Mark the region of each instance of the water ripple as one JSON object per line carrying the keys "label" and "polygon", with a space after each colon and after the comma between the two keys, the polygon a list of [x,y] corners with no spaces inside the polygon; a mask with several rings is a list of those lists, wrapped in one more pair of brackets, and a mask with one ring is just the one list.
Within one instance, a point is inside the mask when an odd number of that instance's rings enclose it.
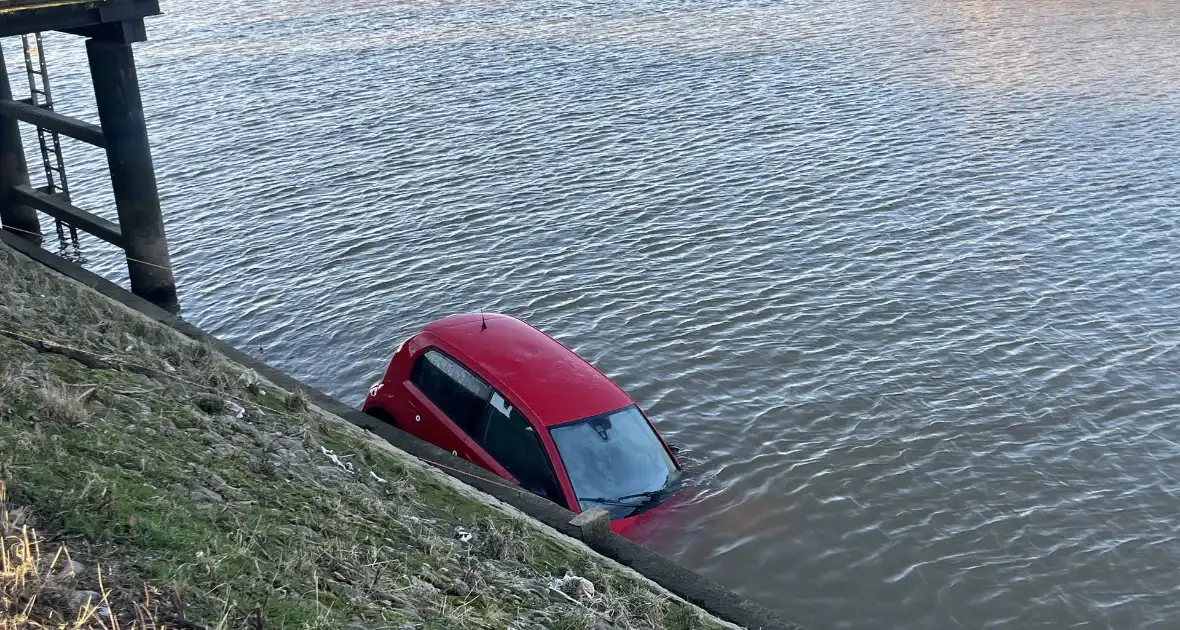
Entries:
{"label": "water ripple", "polygon": [[[140,76],[185,315],[204,328],[334,394],[356,403],[399,341],[428,320],[457,311],[496,310],[524,316],[583,354],[632,393],[683,451],[699,484],[647,540],[660,551],[812,628],[1171,627],[1180,611],[1180,538],[1173,523],[1180,493],[1180,395],[1178,227],[1172,208],[1180,194],[1179,7],[1161,0],[1069,4],[1008,1],[634,1],[344,0],[331,7],[286,0],[172,0],[139,49]],[[46,35],[62,112],[97,121],[79,41]],[[113,218],[103,153],[66,143],[76,203]],[[117,252],[87,239],[85,253],[93,269],[126,283]]]}

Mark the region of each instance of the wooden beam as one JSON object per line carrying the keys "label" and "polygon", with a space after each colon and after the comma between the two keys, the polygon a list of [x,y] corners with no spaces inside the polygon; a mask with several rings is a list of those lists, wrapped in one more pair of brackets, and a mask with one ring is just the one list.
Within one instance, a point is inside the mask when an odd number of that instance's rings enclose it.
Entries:
{"label": "wooden beam", "polygon": [[[12,118],[0,117],[0,225],[24,238],[41,243],[41,229],[38,215],[35,209],[19,203],[12,196],[9,191],[15,186],[30,183],[18,121]],[[12,99],[12,94],[6,64],[2,50],[0,50],[0,99]]]}
{"label": "wooden beam", "polygon": [[77,139],[95,146],[106,147],[106,140],[101,127],[59,114],[50,110],[17,100],[7,99],[0,99],[0,116],[10,117],[28,123]]}
{"label": "wooden beam", "polygon": [[106,140],[106,152],[120,228],[124,238],[131,287],[134,293],[173,313],[180,312],[173,276],[132,48],[130,44],[89,39],[86,45],[98,113]]}
{"label": "wooden beam", "polygon": [[51,195],[27,185],[17,185],[12,188],[10,193],[15,201],[46,213],[70,225],[78,228],[98,238],[121,248],[125,247],[124,240],[119,227],[113,223],[70,204],[56,195]]}
{"label": "wooden beam", "polygon": [[147,41],[147,35],[143,17],[113,22],[108,22],[101,24],[71,29],[63,29],[64,32],[88,38],[117,43],[134,43]]}
{"label": "wooden beam", "polygon": [[160,15],[159,0],[109,0],[57,1],[47,2],[39,0],[24,6],[0,9],[0,37],[10,36],[41,31],[66,31],[83,27],[156,15]]}

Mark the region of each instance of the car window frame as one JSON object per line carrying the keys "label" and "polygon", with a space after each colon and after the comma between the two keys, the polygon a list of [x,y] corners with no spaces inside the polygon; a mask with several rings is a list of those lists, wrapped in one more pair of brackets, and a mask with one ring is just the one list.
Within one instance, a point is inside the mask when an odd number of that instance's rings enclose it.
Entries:
{"label": "car window frame", "polygon": [[[488,389],[488,399],[484,401],[484,407],[490,404],[491,395],[497,392],[495,388],[465,364],[437,346],[427,346],[419,351],[411,364],[408,381],[446,417],[448,421],[456,427],[473,442],[479,445],[474,435],[445,411],[442,406],[420,387],[419,383],[415,382],[414,377],[415,369],[419,361],[425,360],[428,353],[435,352],[454,364]],[[485,408],[481,408],[475,422],[481,421]],[[481,427],[473,425],[472,430],[478,432]]]}
{"label": "car window frame", "polygon": [[[492,407],[492,397],[499,396],[524,422],[532,434],[535,444],[545,463],[546,469],[557,493],[561,497],[561,501],[553,501],[564,508],[569,510],[569,498],[558,472],[552,455],[542,435],[544,428],[536,422],[516,403],[496,388],[492,388],[492,395],[489,399],[486,407]],[[480,438],[472,438],[478,446],[510,474],[519,481],[515,474],[486,447],[481,438],[486,437],[486,432],[492,421],[491,414],[485,413],[486,419],[483,425]],[[511,411],[506,417],[511,419]]]}
{"label": "car window frame", "polygon": [[[470,442],[469,447],[476,448],[519,483],[519,479],[500,462],[482,443],[481,438],[486,432],[486,410],[491,404],[492,397],[497,395],[521,415],[532,431],[545,460],[563,501],[554,503],[568,510],[571,505],[580,505],[575,494],[571,495],[572,487],[567,491],[568,476],[565,471],[564,462],[560,460],[560,453],[554,448],[550,448],[546,441],[549,437],[546,427],[537,422],[525,412],[523,407],[492,385],[463,362],[436,345],[425,345],[413,357],[407,380],[433,405],[440,411],[445,418],[461,432],[464,438]],[[478,423],[473,429],[474,435],[448,415],[413,379],[415,366],[430,352],[435,352],[453,363],[488,388],[490,393],[479,414]],[[562,470],[557,469],[560,462]]]}

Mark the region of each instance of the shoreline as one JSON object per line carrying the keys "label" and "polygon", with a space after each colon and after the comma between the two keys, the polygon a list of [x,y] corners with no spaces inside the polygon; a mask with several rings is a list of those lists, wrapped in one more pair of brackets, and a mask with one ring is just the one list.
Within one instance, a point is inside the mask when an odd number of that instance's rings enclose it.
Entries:
{"label": "shoreline", "polygon": [[[758,606],[629,541],[613,536],[583,544],[564,509],[500,482],[481,469],[394,429],[366,426],[368,416],[244,355],[184,322],[71,263],[5,234],[0,256],[5,299],[0,307],[0,345],[6,394],[0,436],[9,447],[0,461],[12,508],[30,508],[45,531],[60,537],[84,566],[102,565],[112,591],[127,599],[136,583],[154,590],[181,583],[188,602],[160,589],[154,600],[166,615],[191,615],[207,626],[230,616],[240,623],[308,627],[450,627],[795,628]],[[83,580],[75,591],[94,591],[95,584]]]}

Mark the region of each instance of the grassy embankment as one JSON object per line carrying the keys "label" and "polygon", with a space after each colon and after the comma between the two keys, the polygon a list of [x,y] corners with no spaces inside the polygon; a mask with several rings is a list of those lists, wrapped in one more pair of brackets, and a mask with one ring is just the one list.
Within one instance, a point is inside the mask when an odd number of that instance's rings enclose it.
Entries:
{"label": "grassy embankment", "polygon": [[[46,269],[0,245],[0,479],[7,484],[7,497],[0,496],[0,530],[4,550],[0,572],[0,629],[58,627],[85,616],[84,627],[203,628],[670,628],[720,628],[723,624],[577,543],[561,537],[339,419],[310,406],[300,393],[283,391],[212,350]],[[593,583],[592,595],[581,580],[560,580],[569,573]],[[79,607],[88,596],[96,606]]]}

